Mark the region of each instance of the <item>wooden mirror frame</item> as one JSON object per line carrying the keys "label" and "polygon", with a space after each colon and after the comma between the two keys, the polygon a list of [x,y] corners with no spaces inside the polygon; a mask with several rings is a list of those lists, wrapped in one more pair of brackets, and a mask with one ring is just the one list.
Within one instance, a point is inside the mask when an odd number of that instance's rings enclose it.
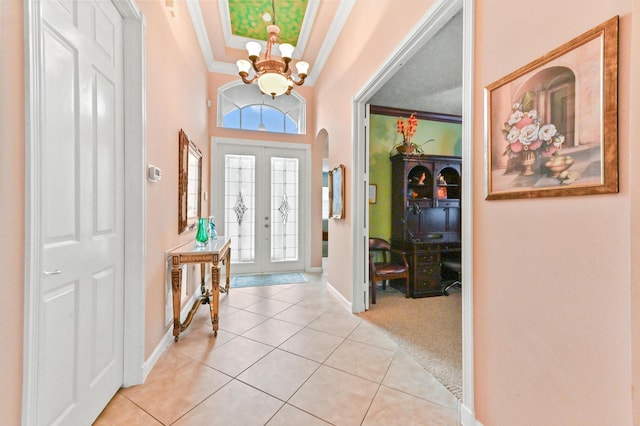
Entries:
{"label": "wooden mirror frame", "polygon": [[[181,234],[196,227],[198,219],[201,215],[202,175],[202,153],[198,147],[188,138],[185,132],[181,129],[179,133],[179,153],[178,194],[178,233]],[[196,206],[190,206],[188,192],[190,179],[197,179],[197,196],[195,200]],[[196,211],[196,214],[189,216],[189,211]],[[191,171],[195,171],[196,176],[190,176]]]}

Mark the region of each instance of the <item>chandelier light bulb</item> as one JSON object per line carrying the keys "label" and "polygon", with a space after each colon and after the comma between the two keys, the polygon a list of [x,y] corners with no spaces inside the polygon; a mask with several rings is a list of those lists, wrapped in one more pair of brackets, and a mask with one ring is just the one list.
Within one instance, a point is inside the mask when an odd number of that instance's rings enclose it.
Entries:
{"label": "chandelier light bulb", "polygon": [[307,62],[303,61],[298,61],[296,64],[296,68],[298,72],[299,75],[308,75],[309,64]]}
{"label": "chandelier light bulb", "polygon": [[248,74],[249,71],[251,67],[251,63],[249,61],[242,59],[236,62],[239,72],[244,72]]}
{"label": "chandelier light bulb", "polygon": [[258,57],[260,54],[262,48],[260,44],[259,43],[254,41],[251,41],[246,44],[246,48],[248,52],[248,54],[250,58],[253,56]]}
{"label": "chandelier light bulb", "polygon": [[291,59],[293,54],[294,48],[291,44],[285,43],[279,45],[279,49],[281,54],[281,57],[289,59]]}

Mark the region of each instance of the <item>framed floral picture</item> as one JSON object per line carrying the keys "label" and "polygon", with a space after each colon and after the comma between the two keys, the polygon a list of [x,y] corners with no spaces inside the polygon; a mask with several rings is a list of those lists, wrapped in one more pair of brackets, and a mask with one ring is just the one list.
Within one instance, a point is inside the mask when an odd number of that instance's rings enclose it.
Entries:
{"label": "framed floral picture", "polygon": [[486,87],[485,93],[486,107],[486,200],[549,197],[568,195],[580,195],[618,192],[617,115],[618,20],[616,16]]}
{"label": "framed floral picture", "polygon": [[335,168],[329,171],[329,218],[336,219],[344,219],[344,204],[345,200],[344,185],[344,176],[345,166],[341,164]]}

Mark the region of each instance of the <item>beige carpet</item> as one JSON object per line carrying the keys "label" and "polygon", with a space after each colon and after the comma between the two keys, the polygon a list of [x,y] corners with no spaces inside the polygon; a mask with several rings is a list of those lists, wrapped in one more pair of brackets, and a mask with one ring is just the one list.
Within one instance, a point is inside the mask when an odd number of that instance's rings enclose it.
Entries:
{"label": "beige carpet", "polygon": [[423,298],[417,299],[405,298],[403,293],[389,287],[384,291],[378,287],[376,305],[371,304],[369,310],[358,315],[368,321],[384,329],[394,341],[454,394],[458,399],[462,399],[462,337],[461,322],[462,318],[461,293],[459,289],[452,289],[449,296]]}

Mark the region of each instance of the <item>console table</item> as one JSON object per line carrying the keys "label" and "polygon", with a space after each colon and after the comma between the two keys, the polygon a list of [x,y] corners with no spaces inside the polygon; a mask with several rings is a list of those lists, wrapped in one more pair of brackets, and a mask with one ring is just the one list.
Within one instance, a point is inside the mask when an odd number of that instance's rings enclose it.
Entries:
{"label": "console table", "polygon": [[[171,273],[173,308],[173,332],[174,340],[178,342],[179,334],[189,326],[197,310],[201,304],[210,304],[212,325],[214,336],[218,334],[219,292],[229,292],[230,274],[230,252],[231,238],[219,237],[214,240],[210,240],[206,246],[198,246],[195,241],[191,241],[173,250],[169,254],[172,266]],[[201,294],[195,301],[184,322],[180,322],[182,271],[181,264],[201,264]],[[211,289],[205,289],[205,267],[206,263],[211,263]],[[226,266],[226,281],[224,289],[219,287],[220,273],[220,262]]]}

